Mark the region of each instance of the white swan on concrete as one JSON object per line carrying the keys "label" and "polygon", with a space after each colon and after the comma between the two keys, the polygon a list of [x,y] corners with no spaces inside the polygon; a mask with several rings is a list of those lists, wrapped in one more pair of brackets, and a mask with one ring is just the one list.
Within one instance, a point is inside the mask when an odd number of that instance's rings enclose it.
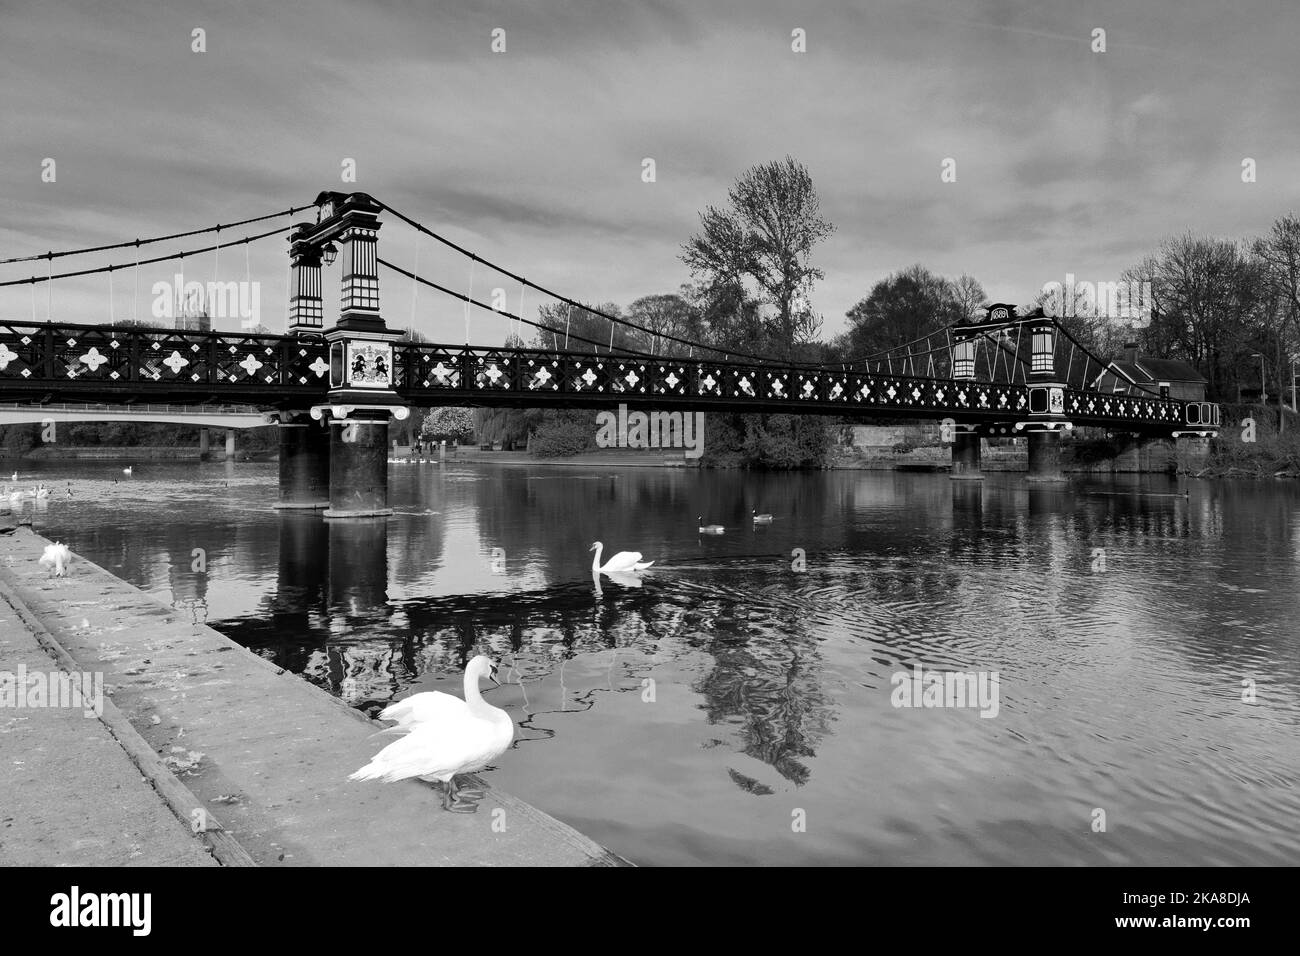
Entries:
{"label": "white swan on concrete", "polygon": [[478,689],[479,680],[486,677],[496,683],[496,665],[486,656],[478,655],[468,663],[464,677],[465,701],[440,692],[429,692],[413,695],[386,708],[379,716],[398,722],[394,729],[407,731],[405,736],[384,748],[365,766],[349,776],[350,780],[379,780],[390,782],[417,777],[428,782],[441,781],[444,785],[443,807],[450,810],[457,794],[455,775],[482,770],[508,749],[514,738],[514,723],[506,712],[485,702]]}
{"label": "white swan on concrete", "polygon": [[653,565],[654,561],[646,562],[641,562],[642,552],[620,552],[614,555],[602,566],[600,562],[603,549],[603,542],[597,541],[588,549],[595,552],[592,564],[592,573],[614,574],[644,571]]}
{"label": "white swan on concrete", "polygon": [[42,556],[38,562],[41,566],[51,568],[55,577],[65,576],[66,571],[73,558],[73,554],[65,544],[59,542],[45,547]]}

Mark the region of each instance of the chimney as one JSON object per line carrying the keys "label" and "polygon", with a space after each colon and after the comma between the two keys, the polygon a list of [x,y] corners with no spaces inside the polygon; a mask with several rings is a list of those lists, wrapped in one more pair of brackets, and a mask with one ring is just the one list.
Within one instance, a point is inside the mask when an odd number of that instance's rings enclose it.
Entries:
{"label": "chimney", "polygon": [[1122,360],[1129,363],[1136,363],[1138,354],[1138,346],[1136,342],[1127,342],[1123,345]]}

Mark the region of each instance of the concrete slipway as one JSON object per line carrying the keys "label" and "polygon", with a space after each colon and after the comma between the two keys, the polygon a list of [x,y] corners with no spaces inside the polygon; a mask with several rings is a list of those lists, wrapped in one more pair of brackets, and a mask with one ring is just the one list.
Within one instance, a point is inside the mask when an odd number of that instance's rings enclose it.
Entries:
{"label": "concrete slipway", "polygon": [[[228,865],[625,865],[625,861],[556,819],[482,781],[466,778],[464,784],[484,791],[475,813],[446,813],[434,788],[415,780],[390,785],[347,781],[389,738],[373,736],[380,726],[307,681],[278,668],[206,626],[185,621],[172,609],[78,556],[66,578],[54,578],[36,563],[48,541],[24,527],[0,537],[0,671],[57,667],[103,673],[106,704],[102,719],[86,719],[78,709],[0,710],[0,780],[17,765],[20,777],[0,784],[0,863],[202,864],[215,859]],[[79,832],[100,833],[103,847],[76,850]],[[194,819],[207,819],[208,831],[192,836]]]}

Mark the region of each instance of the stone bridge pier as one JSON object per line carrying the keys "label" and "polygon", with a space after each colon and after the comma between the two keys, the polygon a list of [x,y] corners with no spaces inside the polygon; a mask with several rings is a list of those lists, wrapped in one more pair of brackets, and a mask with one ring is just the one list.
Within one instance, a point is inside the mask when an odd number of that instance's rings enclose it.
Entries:
{"label": "stone bridge pier", "polygon": [[982,438],[978,430],[974,428],[966,430],[959,427],[953,436],[952,455],[950,478],[954,480],[982,480],[984,476],[981,469],[981,446]]}
{"label": "stone bridge pier", "polygon": [[279,451],[279,500],[274,507],[285,510],[307,510],[328,508],[330,501],[330,440],[329,429],[319,421],[313,419],[306,410],[296,412],[280,412],[276,417]]}
{"label": "stone bridge pier", "polygon": [[1061,452],[1061,431],[1056,429],[1030,430],[1027,435],[1028,445],[1028,481],[1037,483],[1054,482],[1062,482],[1066,480],[1062,467]]}

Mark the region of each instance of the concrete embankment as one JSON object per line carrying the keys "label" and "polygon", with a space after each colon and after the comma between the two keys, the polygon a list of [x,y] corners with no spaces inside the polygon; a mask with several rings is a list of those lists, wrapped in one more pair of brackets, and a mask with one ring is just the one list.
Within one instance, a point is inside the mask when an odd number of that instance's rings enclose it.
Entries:
{"label": "concrete embankment", "polygon": [[39,641],[38,627],[25,618],[21,603],[0,579],[0,682],[0,778],[0,866],[215,866],[205,844],[160,795],[93,706],[56,706],[48,695],[50,674],[74,672]]}
{"label": "concrete embankment", "polygon": [[[67,577],[51,578],[36,562],[48,541],[24,528],[0,537],[0,582],[35,622],[23,630],[43,629],[80,671],[102,673],[107,698],[173,778],[185,786],[208,816],[259,865],[618,865],[626,862],[547,814],[475,778],[462,778],[463,786],[482,791],[473,814],[442,811],[438,791],[418,781],[386,784],[348,782],[347,775],[368,761],[391,737],[375,737],[380,726],[319,688],[244,649],[211,628],[185,620],[175,611],[88,561],[77,557]],[[57,766],[79,775],[84,762],[77,749],[51,737],[43,769],[33,769],[25,792],[22,826],[58,827],[62,812],[38,821],[32,808],[44,782],[57,779]],[[80,779],[88,799],[110,803],[120,799],[117,791],[88,772]],[[25,646],[18,628],[6,624],[3,669],[13,647]],[[170,833],[180,827],[174,811],[169,819],[156,817],[144,830]],[[8,862],[57,862],[29,854]],[[8,767],[10,742],[0,735],[0,749]],[[4,801],[0,815],[17,817]]]}

